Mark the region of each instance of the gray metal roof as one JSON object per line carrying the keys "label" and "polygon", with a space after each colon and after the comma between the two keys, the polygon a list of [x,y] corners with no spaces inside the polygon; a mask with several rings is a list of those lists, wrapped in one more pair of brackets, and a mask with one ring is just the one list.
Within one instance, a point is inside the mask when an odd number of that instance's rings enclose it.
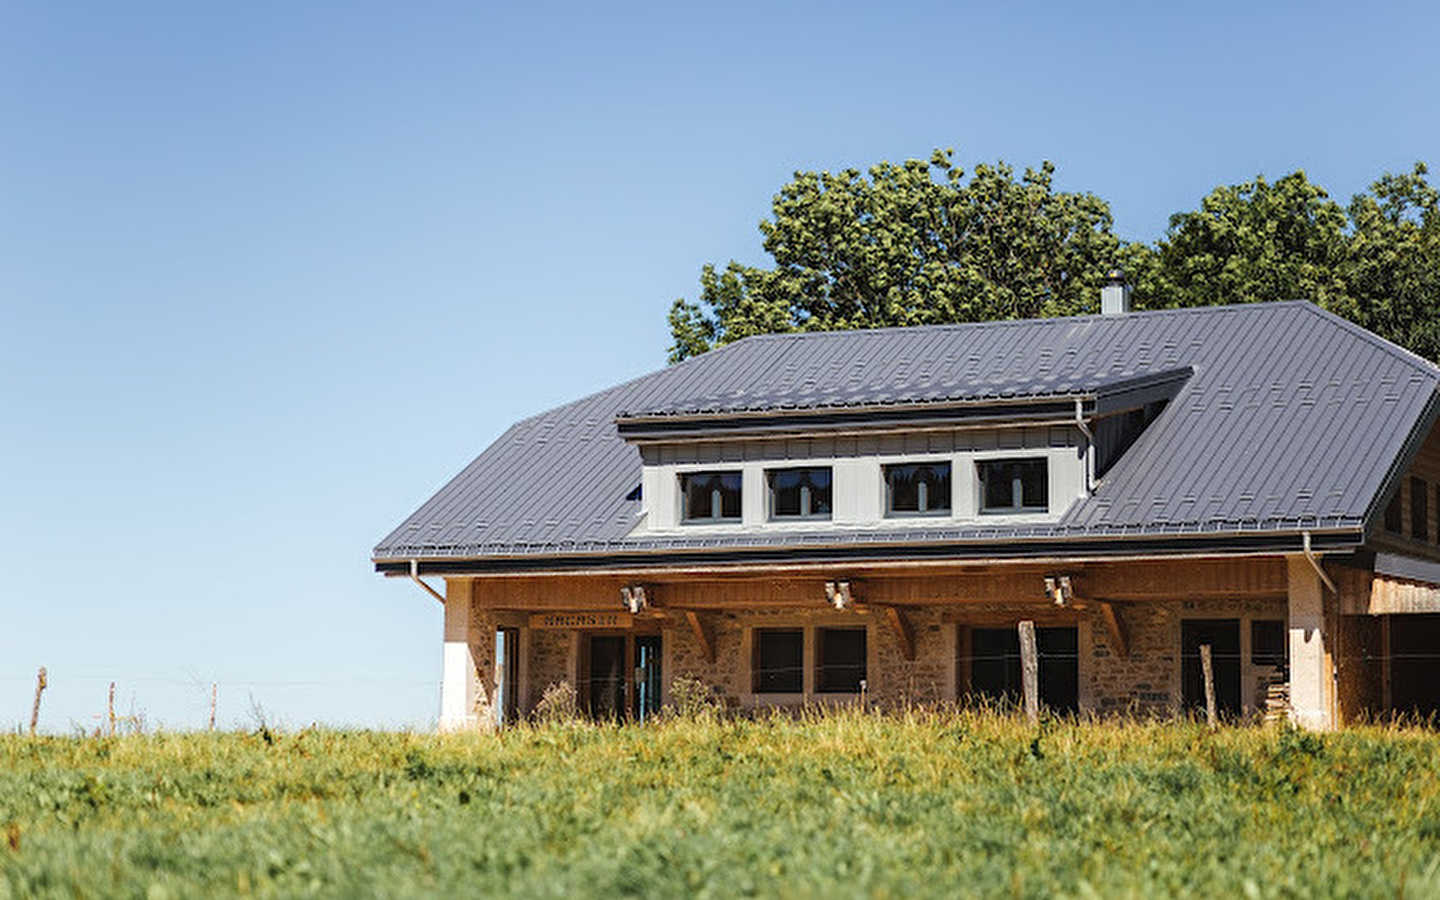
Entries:
{"label": "gray metal roof", "polygon": [[1392,552],[1376,552],[1374,562],[1374,570],[1376,574],[1432,584],[1440,584],[1440,562]]}
{"label": "gray metal roof", "polygon": [[[1354,325],[1302,301],[1097,316],[858,331],[771,335],[749,338],[516,423],[387,537],[373,551],[377,561],[417,558],[475,558],[834,545],[1260,533],[1286,530],[1364,528],[1413,432],[1429,413],[1440,383],[1440,369]],[[641,477],[641,454],[619,436],[615,419],[622,413],[662,415],[1076,395],[1141,376],[1188,368],[1192,371],[1164,412],[1113,465],[1091,497],[1078,501],[1058,523],[1026,526],[922,525],[902,531],[823,527],[804,533],[628,537],[640,510],[640,500],[628,499]]]}

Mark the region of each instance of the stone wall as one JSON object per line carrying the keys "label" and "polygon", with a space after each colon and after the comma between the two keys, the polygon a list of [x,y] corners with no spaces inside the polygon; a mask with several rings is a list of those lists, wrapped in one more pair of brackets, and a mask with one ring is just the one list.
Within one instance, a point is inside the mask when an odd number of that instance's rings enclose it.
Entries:
{"label": "stone wall", "polygon": [[869,634],[875,671],[870,678],[870,695],[876,702],[890,706],[904,706],[910,704],[933,705],[952,699],[956,665],[953,638],[955,626],[944,624],[939,609],[907,611],[904,616],[910,625],[914,643],[914,659],[906,660],[902,642],[892,627],[880,615],[873,615]]}
{"label": "stone wall", "polygon": [[715,651],[713,662],[706,659],[701,645],[688,624],[678,624],[663,631],[664,661],[669,670],[665,677],[667,684],[674,677],[683,676],[696,679],[708,685],[731,706],[739,706],[741,694],[748,690],[749,661],[745,658],[742,643],[744,629],[739,616],[733,612],[707,615],[704,620],[711,633]]}
{"label": "stone wall", "polygon": [[1082,643],[1081,654],[1090,653],[1089,682],[1092,711],[1101,714],[1127,713],[1141,715],[1161,715],[1169,713],[1181,703],[1177,672],[1180,651],[1178,618],[1174,604],[1166,603],[1128,604],[1117,611],[1126,630],[1128,654],[1123,656],[1112,645],[1108,632],[1099,622],[1092,622],[1090,644],[1088,648]]}
{"label": "stone wall", "polygon": [[496,637],[497,621],[494,613],[477,605],[472,607],[470,626],[470,640],[476,668],[476,686],[472,711],[482,728],[495,720],[493,703],[495,688]]}
{"label": "stone wall", "polygon": [[536,629],[530,629],[529,634],[527,669],[525,681],[528,687],[527,696],[521,699],[522,711],[533,710],[550,686],[563,682],[569,682],[578,692],[580,688],[570,667],[570,656],[574,640],[572,632]]}

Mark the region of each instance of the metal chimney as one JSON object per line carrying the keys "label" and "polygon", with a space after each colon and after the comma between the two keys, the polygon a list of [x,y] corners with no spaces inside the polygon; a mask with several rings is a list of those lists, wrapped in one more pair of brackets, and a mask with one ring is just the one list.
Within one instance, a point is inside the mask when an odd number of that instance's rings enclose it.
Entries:
{"label": "metal chimney", "polygon": [[1123,271],[1117,267],[1109,271],[1106,283],[1101,291],[1101,312],[1105,315],[1118,315],[1131,312],[1131,288],[1125,281]]}

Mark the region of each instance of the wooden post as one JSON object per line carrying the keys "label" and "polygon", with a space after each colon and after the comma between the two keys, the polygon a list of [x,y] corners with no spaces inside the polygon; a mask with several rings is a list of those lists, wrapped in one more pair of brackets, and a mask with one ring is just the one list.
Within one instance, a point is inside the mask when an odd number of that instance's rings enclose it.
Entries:
{"label": "wooden post", "polygon": [[38,671],[37,682],[32,710],[29,732],[32,736],[36,733],[41,700],[41,696],[47,685],[47,671],[45,667],[41,666]]}
{"label": "wooden post", "polygon": [[1210,644],[1202,644],[1199,648],[1202,669],[1206,707],[1206,717],[1208,728],[1215,729],[1217,725],[1216,703],[1212,659],[1212,649]]}
{"label": "wooden post", "polygon": [[1033,621],[1025,620],[1018,623],[1022,670],[1023,701],[1026,718],[1032,725],[1038,723],[1039,713],[1038,684],[1038,657],[1035,634],[1035,625]]}
{"label": "wooden post", "polygon": [[213,732],[215,728],[218,687],[218,684],[212,682],[212,689],[210,703],[210,708],[208,726],[208,731]]}
{"label": "wooden post", "polygon": [[116,724],[116,719],[114,709],[115,684],[112,680],[109,685],[107,707],[107,716],[109,735],[114,737]]}

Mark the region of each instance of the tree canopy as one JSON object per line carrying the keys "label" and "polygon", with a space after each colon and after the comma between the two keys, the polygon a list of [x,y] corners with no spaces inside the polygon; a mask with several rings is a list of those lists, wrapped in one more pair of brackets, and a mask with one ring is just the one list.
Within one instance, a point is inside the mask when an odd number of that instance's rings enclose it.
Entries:
{"label": "tree canopy", "polygon": [[676,300],[670,311],[672,363],[752,334],[910,325],[1081,314],[1098,310],[1099,288],[1111,268],[1122,265],[1134,287],[1137,308],[1161,308],[1288,299],[1309,299],[1431,359],[1440,359],[1440,210],[1423,162],[1406,175],[1387,174],[1343,208],[1300,170],[1269,183],[1263,176],[1242,184],[1217,187],[1203,198],[1198,209],[1172,215],[1166,234],[1154,244],[1124,241],[1113,233],[1109,204],[1092,194],[1057,192],[1050,161],[1017,176],[1011,166],[978,164],[968,178],[948,150],[936,150],[927,161],[881,162],[865,172],[797,172],[772,201],[772,217],[759,224],[771,267],[707,264],[702,270],[699,301]]}

